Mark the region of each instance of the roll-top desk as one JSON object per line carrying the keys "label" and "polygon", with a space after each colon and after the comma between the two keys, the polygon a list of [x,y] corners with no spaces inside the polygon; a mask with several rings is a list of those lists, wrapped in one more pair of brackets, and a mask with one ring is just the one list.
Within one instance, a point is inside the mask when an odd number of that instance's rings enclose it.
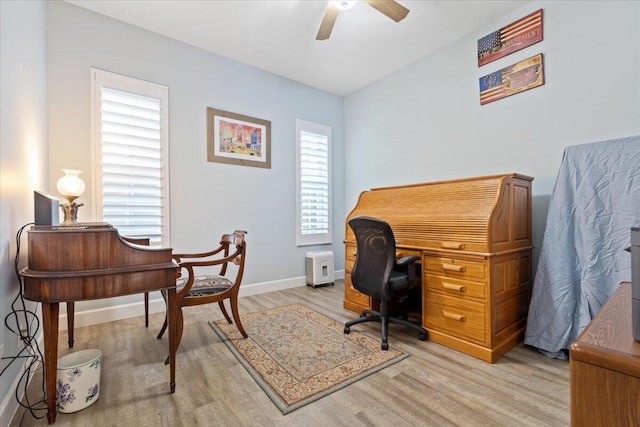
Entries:
{"label": "roll-top desk", "polygon": [[56,398],[56,380],[58,353],[58,338],[59,306],[60,302],[71,303],[78,301],[105,298],[161,290],[167,290],[167,315],[169,327],[169,352],[170,392],[175,393],[176,320],[177,316],[176,295],[176,278],[178,266],[173,261],[171,248],[149,248],[128,244],[113,226],[105,223],[89,223],[68,227],[33,226],[28,233],[28,266],[19,273],[24,279],[24,297],[42,303],[42,311],[44,346],[44,369],[48,424],[55,423],[57,411]]}
{"label": "roll-top desk", "polygon": [[428,329],[430,340],[492,363],[519,343],[523,338],[530,296],[532,239],[531,232],[531,177],[513,173],[393,187],[377,188],[361,193],[356,205],[346,218],[345,255],[345,287],[344,308],[357,312],[370,308],[377,303],[354,289],[350,277],[356,250],[355,236],[348,225],[349,218],[365,215],[380,218],[390,223],[395,236],[398,256],[417,255],[421,257],[422,271],[422,325]]}

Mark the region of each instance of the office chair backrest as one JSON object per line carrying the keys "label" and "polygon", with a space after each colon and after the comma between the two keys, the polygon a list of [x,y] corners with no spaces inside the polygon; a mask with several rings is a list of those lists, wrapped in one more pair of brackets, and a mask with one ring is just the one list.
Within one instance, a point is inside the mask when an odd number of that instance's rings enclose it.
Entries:
{"label": "office chair backrest", "polygon": [[390,292],[388,284],[395,262],[395,255],[396,249],[394,236],[389,224],[382,220],[369,217],[362,216],[349,219],[349,225],[355,234],[357,249],[355,262],[351,274],[352,283],[355,289],[371,297],[386,300],[390,299]]}

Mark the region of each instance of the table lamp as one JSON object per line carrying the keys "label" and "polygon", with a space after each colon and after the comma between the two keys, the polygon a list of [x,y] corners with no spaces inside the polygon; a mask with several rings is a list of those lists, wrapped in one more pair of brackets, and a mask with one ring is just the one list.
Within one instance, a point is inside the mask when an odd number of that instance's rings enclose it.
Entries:
{"label": "table lamp", "polygon": [[83,206],[83,203],[78,204],[74,201],[85,192],[85,183],[79,178],[79,174],[83,171],[70,169],[61,169],[66,174],[57,181],[57,190],[68,202],[61,205],[64,213],[64,220],[61,224],[61,226],[70,226],[77,225],[77,211],[80,206]]}

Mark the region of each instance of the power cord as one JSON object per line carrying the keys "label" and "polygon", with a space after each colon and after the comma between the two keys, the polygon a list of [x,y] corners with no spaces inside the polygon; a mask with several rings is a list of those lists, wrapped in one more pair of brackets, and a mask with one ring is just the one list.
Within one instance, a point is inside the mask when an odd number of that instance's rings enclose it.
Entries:
{"label": "power cord", "polygon": [[[19,360],[24,360],[24,370],[20,377],[15,392],[15,396],[19,405],[28,410],[35,419],[45,418],[47,411],[45,392],[45,384],[44,373],[42,377],[42,397],[31,404],[28,392],[28,384],[33,375],[39,370],[38,365],[44,366],[44,358],[37,342],[36,335],[40,327],[40,322],[35,311],[27,309],[23,293],[23,280],[19,273],[20,250],[22,233],[27,226],[33,225],[33,223],[27,223],[18,230],[16,237],[16,253],[14,267],[19,284],[19,290],[11,305],[11,312],[5,317],[4,322],[7,329],[18,336],[21,347],[16,355],[1,358],[9,361],[0,373],[1,377],[13,363]],[[23,388],[25,404],[20,399],[19,392]],[[35,411],[44,411],[43,415],[37,415]],[[21,424],[27,411],[22,414]],[[21,318],[25,329],[21,329]]]}

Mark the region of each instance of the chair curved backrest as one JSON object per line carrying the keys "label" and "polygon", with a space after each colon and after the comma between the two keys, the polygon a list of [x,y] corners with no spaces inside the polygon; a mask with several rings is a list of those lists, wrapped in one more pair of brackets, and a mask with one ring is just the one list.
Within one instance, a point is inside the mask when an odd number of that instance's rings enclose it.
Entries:
{"label": "chair curved backrest", "polygon": [[350,219],[349,224],[355,235],[357,245],[355,263],[352,269],[351,278],[354,288],[360,292],[374,298],[388,300],[392,297],[389,285],[390,278],[395,264],[396,247],[393,231],[387,222],[376,218],[361,216]]}
{"label": "chair curved backrest", "polygon": [[[237,295],[243,276],[246,251],[245,231],[237,230],[232,233],[222,235],[217,248],[209,252],[186,254],[173,254],[173,258],[178,264],[181,270],[177,284],[177,293],[179,298],[190,299],[191,301],[183,303],[183,305],[195,305],[213,302],[228,298],[232,294]],[[204,267],[220,269],[212,274],[196,272]],[[229,264],[233,264],[237,267],[232,273],[228,271]]]}

